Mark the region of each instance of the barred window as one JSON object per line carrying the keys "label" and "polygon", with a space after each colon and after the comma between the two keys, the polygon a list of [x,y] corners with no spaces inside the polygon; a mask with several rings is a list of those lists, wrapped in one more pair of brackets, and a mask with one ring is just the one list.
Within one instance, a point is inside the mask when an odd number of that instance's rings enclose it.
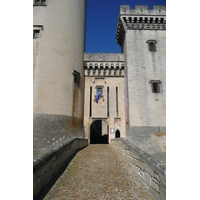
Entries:
{"label": "barred window", "polygon": [[156,51],[156,42],[157,44],[156,40],[149,40],[147,41],[148,45],[148,50],[152,52],[152,51]]}
{"label": "barred window", "polygon": [[46,0],[41,0],[41,5],[46,5]]}
{"label": "barred window", "polygon": [[40,0],[35,0],[35,5],[40,5]]}
{"label": "barred window", "polygon": [[152,92],[155,93],[159,93],[160,91],[159,83],[155,82],[157,83],[152,83]]}
{"label": "barred window", "polygon": [[41,34],[44,29],[44,26],[42,25],[33,25],[33,39],[41,38]]}
{"label": "barred window", "polygon": [[159,80],[152,80],[149,82],[151,85],[152,93],[160,93],[160,87],[161,81]]}
{"label": "barred window", "polygon": [[47,5],[47,0],[34,0],[34,6],[43,6]]}
{"label": "barred window", "polygon": [[33,39],[35,39],[39,38],[40,30],[39,29],[35,29],[34,31],[33,29]]}

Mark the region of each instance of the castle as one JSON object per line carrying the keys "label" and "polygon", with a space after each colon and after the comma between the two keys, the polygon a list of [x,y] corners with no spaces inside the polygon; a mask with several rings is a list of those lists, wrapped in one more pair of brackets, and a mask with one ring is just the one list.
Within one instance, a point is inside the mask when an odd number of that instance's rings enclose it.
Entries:
{"label": "castle", "polygon": [[164,6],[154,6],[152,10],[145,6],[135,6],[135,9],[130,9],[129,5],[121,5],[120,8],[116,32],[116,40],[121,47],[122,53],[117,54],[107,53],[85,53],[86,13],[86,0],[70,0],[66,1],[58,0],[34,0],[33,25],[33,99],[34,104],[33,108],[34,118],[34,160],[53,146],[59,145],[58,143],[74,137],[88,138],[89,143],[110,143],[111,139],[119,137],[125,138],[133,142],[140,148],[148,152],[154,157],[165,163],[166,101],[166,11]]}

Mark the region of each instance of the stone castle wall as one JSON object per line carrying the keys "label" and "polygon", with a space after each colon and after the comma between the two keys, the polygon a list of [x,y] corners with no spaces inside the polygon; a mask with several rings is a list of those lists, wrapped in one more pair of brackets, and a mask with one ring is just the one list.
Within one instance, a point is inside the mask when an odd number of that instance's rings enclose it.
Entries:
{"label": "stone castle wall", "polygon": [[41,37],[33,40],[35,58],[34,62],[35,66],[34,71],[34,112],[37,113],[58,114],[72,116],[73,98],[73,77],[72,73],[74,69],[79,72],[81,76],[81,87],[79,92],[78,103],[79,107],[78,112],[75,117],[82,118],[83,86],[84,77],[83,70],[83,59],[85,47],[85,31],[86,1],[73,0],[65,1],[59,0],[57,1],[49,0],[47,6],[35,6],[33,13],[33,26],[41,25],[44,27],[41,33]]}
{"label": "stone castle wall", "polygon": [[[121,46],[124,54],[125,66],[125,91],[127,99],[126,104],[126,121],[130,127],[135,126],[165,126],[166,103],[166,14],[165,7],[154,6],[153,10],[148,10],[148,6],[136,6],[135,9],[130,9],[130,6],[120,6],[120,15],[118,21],[116,36],[118,42]],[[159,93],[152,93],[152,81],[159,81]],[[150,44],[156,45],[153,51],[148,48]]]}
{"label": "stone castle wall", "polygon": [[[74,133],[74,137],[80,136],[80,132],[77,136],[77,129],[83,132],[83,106],[84,84],[84,72],[83,68],[85,45],[86,6],[86,0],[70,0],[66,1],[58,0],[48,0],[46,6],[33,6],[33,30],[40,30],[39,37],[33,40],[33,101],[34,123],[34,140],[36,140],[38,135],[45,137],[51,136],[45,127],[52,127],[53,122],[54,126],[51,131],[54,136],[59,135],[58,140],[60,135],[67,137]],[[78,89],[74,83],[74,69],[80,74],[80,83]],[[45,119],[45,124],[41,127],[40,118]],[[52,114],[55,119],[60,119],[52,122]],[[53,138],[45,138],[48,140]]]}
{"label": "stone castle wall", "polygon": [[[116,34],[117,42],[121,45],[125,63],[124,77],[125,83],[125,101],[126,125],[126,138],[135,145],[153,157],[165,163],[166,161],[166,11],[164,6],[154,6],[152,10],[149,10],[147,6],[135,6],[135,9],[130,9],[130,6],[126,5],[121,5]],[[153,92],[152,83],[154,80],[158,83],[160,92],[156,93]],[[149,48],[149,44],[153,44],[155,48],[153,51]]]}
{"label": "stone castle wall", "polygon": [[[141,31],[143,30],[130,30],[126,33],[124,49],[125,60],[125,64],[127,72],[128,88],[128,92],[129,108],[128,112],[129,116],[129,126],[165,126],[166,106],[166,62],[165,58],[166,50],[166,35],[165,31],[149,30]],[[160,93],[152,93],[152,87],[150,81],[152,80],[157,80],[161,81],[160,88]],[[151,39],[156,40],[156,52],[150,52],[148,49],[148,45],[146,42]]]}
{"label": "stone castle wall", "polygon": [[[84,113],[84,126],[86,138],[90,138],[90,125],[96,120],[105,120],[110,128],[114,128],[115,131],[118,130],[120,131],[121,137],[125,137],[125,115],[124,108],[125,110],[124,99],[124,59],[123,54],[85,54],[85,90]],[[103,88],[103,93],[97,104],[95,100],[95,96],[97,93],[97,87],[100,86]],[[115,138],[115,133],[109,133],[109,139]],[[90,114],[90,101],[91,103],[91,117]],[[92,94],[90,91],[92,88]],[[109,94],[107,93],[109,89]],[[117,97],[115,96],[117,92]]]}
{"label": "stone castle wall", "polygon": [[[84,53],[85,45],[86,0],[79,0],[59,1],[48,0],[46,6],[34,6],[33,15],[33,30],[40,30],[39,38],[33,40],[33,95],[34,105],[33,109],[34,113],[34,160],[48,153],[51,149],[64,143],[73,138],[80,137],[90,138],[90,126],[96,120],[103,120],[103,131],[106,135],[106,126],[109,125],[109,140],[115,138],[115,134],[110,132],[110,127],[120,131],[120,136],[126,138],[137,146],[150,154],[154,157],[158,157],[161,161],[165,162],[165,135],[166,129],[165,125],[166,117],[166,19],[166,12],[164,7],[155,6],[151,11],[145,6],[136,6],[135,9],[130,9],[130,6],[120,6],[120,14],[118,20],[116,35],[117,41],[121,46],[123,54],[103,54]],[[159,93],[152,93],[152,81],[159,81]],[[98,102],[94,101],[98,86],[102,86],[103,92]],[[149,41],[156,43],[156,51],[149,51]],[[74,78],[76,73],[80,74],[80,81],[78,86]],[[109,101],[108,98],[108,86],[109,88]]]}

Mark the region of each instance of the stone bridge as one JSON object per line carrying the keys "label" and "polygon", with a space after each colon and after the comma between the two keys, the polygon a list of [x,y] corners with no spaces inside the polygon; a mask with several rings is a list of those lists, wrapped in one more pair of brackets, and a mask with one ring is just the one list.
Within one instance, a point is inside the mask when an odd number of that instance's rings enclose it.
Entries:
{"label": "stone bridge", "polygon": [[166,182],[165,165],[150,156],[123,138],[112,139],[111,144],[93,144],[88,146],[88,141],[85,139],[79,139],[72,139],[64,145],[49,154],[47,154],[34,162],[34,199],[93,199],[162,199],[166,199]]}

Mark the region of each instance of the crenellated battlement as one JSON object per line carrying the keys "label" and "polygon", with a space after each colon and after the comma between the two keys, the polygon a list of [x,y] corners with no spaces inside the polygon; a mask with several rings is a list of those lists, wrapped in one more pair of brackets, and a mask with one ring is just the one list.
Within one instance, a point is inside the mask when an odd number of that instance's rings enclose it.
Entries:
{"label": "crenellated battlement", "polygon": [[124,76],[124,62],[120,61],[121,62],[84,62],[85,77],[86,76],[93,76],[97,77],[108,76]]}
{"label": "crenellated battlement", "polygon": [[153,9],[148,9],[148,6],[135,6],[135,9],[130,9],[130,5],[121,5],[120,7],[120,11],[118,19],[116,34],[116,39],[120,46],[122,45],[122,42],[125,34],[127,30],[166,30],[166,11],[165,6],[154,6]]}
{"label": "crenellated battlement", "polygon": [[153,6],[153,9],[148,9],[148,6],[144,5],[137,5],[136,4],[135,9],[130,9],[130,6],[128,5],[121,5],[120,8],[120,13],[118,14],[122,15],[120,14],[136,15],[166,15],[166,7],[164,6]]}
{"label": "crenellated battlement", "polygon": [[124,76],[124,54],[105,53],[85,53],[84,56],[84,64],[85,76],[95,76],[99,77],[104,76]]}

